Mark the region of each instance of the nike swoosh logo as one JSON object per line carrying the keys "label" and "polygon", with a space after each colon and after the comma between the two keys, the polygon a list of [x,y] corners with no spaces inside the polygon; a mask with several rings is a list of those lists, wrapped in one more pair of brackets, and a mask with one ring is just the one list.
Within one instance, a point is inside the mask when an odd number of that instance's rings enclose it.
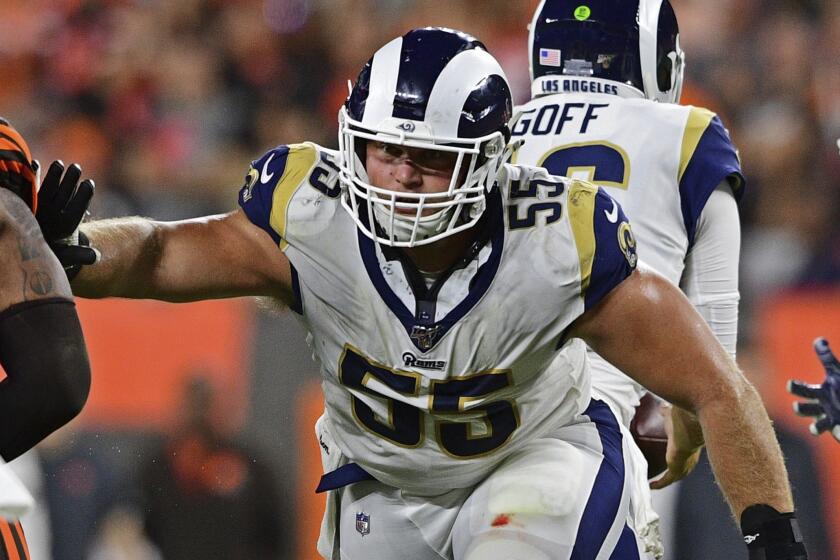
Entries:
{"label": "nike swoosh logo", "polygon": [[267,184],[271,180],[275,173],[268,173],[268,169],[269,165],[275,154],[273,152],[263,165],[260,176],[260,180],[262,184]]}
{"label": "nike swoosh logo", "polygon": [[618,207],[615,201],[616,200],[612,200],[613,207],[610,212],[604,211],[607,218],[611,223],[616,223],[618,219]]}

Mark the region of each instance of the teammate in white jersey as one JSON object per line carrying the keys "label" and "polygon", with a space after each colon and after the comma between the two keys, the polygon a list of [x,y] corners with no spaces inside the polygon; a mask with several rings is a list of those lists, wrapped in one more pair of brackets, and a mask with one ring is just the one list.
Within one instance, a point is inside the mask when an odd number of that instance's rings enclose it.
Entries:
{"label": "teammate in white jersey", "polygon": [[[682,84],[684,64],[675,14],[668,0],[596,0],[584,3],[568,0],[542,0],[530,25],[529,50],[533,100],[518,109],[512,137],[524,141],[515,158],[518,163],[543,166],[551,173],[586,179],[606,189],[620,204],[630,218],[639,243],[639,259],[682,289],[729,353],[735,357],[738,313],[738,268],[740,236],[737,202],[744,189],[737,153],[718,117],[705,109],[678,105]],[[608,403],[628,427],[645,389],[590,350],[594,395]],[[694,435],[674,440],[671,453],[680,455],[660,481],[653,484],[660,487],[684,476],[695,465],[703,439],[692,418],[679,408],[671,416],[678,424],[677,433]],[[639,468],[636,489],[641,498],[635,501],[641,532],[648,533],[651,549],[659,548],[646,478],[647,468]]]}
{"label": "teammate in white jersey", "polygon": [[[340,114],[339,152],[306,143],[274,148],[253,163],[241,192],[239,211],[168,224],[133,217],[86,225],[85,232],[103,255],[100,263],[84,267],[73,284],[77,294],[94,297],[119,296],[181,301],[247,295],[278,297],[302,317],[322,372],[327,411],[317,425],[326,470],[319,489],[330,493],[318,550],[328,559],[635,559],[646,557],[628,521],[628,437],[607,405],[591,398],[584,340],[651,389],[697,412],[715,460],[717,476],[736,513],[762,546],[798,552],[778,558],[805,558],[804,546],[797,541],[789,485],[777,443],[758,396],[679,291],[656,275],[635,270],[635,240],[621,209],[601,188],[552,176],[542,169],[505,164],[512,97],[501,67],[475,38],[450,30],[429,28],[410,31],[379,49],[364,68]],[[547,370],[561,348],[566,365]]]}

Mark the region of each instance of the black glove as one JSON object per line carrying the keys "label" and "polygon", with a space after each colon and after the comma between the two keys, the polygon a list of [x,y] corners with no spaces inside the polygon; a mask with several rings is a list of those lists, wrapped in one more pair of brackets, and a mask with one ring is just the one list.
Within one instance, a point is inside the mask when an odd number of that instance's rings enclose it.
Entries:
{"label": "black glove", "polygon": [[77,164],[72,164],[66,170],[62,161],[58,160],[52,163],[44,178],[39,191],[36,217],[45,239],[65,269],[68,279],[72,280],[84,265],[94,264],[99,258],[98,252],[89,246],[88,238],[78,229],[84,218],[94,191],[94,182],[89,179],[81,180],[81,167]]}
{"label": "black glove", "polygon": [[749,560],[808,560],[807,552],[802,541],[802,536],[794,513],[780,513],[772,507],[765,504],[748,506],[741,515],[741,527],[743,536],[749,552]]}

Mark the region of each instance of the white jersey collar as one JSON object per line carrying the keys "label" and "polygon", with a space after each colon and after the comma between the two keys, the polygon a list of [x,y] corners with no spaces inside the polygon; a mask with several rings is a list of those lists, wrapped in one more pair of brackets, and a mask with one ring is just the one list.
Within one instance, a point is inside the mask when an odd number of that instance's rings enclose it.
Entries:
{"label": "white jersey collar", "polygon": [[643,92],[632,86],[601,78],[563,75],[547,75],[536,78],[532,83],[531,90],[532,98],[548,95],[567,93],[597,93],[615,95],[624,98],[645,98]]}

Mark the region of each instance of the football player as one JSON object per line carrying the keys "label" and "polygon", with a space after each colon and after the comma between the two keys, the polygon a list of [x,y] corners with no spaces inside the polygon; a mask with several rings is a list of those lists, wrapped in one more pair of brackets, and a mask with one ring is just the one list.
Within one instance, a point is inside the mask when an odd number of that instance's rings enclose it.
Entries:
{"label": "football player", "polygon": [[[636,241],[620,206],[599,187],[550,175],[544,169],[506,164],[512,97],[501,66],[475,38],[450,29],[415,29],[385,45],[366,63],[339,114],[339,151],[307,143],[279,146],[252,162],[239,196],[240,210],[168,224],[135,217],[90,223],[82,228],[102,254],[101,262],[83,268],[72,284],[80,296],[116,296],[181,301],[251,295],[280,298],[302,319],[321,367],[326,410],[316,426],[325,470],[318,490],[330,492],[318,549],[325,558],[491,560],[647,557],[629,522],[629,437],[607,405],[590,397],[585,341],[653,391],[697,413],[702,424],[720,483],[758,551],[768,546],[781,558],[806,558],[798,533],[784,465],[766,414],[755,391],[680,292],[657,275],[636,270]],[[564,364],[547,369],[561,348]]]}
{"label": "football player", "polygon": [[[16,519],[32,505],[32,499],[4,463],[17,457],[77,415],[86,401],[90,385],[90,371],[84,340],[66,275],[47,243],[33,212],[38,210],[55,233],[78,216],[77,225],[85,211],[93,191],[93,182],[79,182],[81,170],[73,165],[65,172],[60,161],[53,164],[41,187],[40,197],[43,203],[39,209],[39,182],[38,164],[32,158],[25,140],[5,119],[0,118],[0,253],[3,261],[0,267],[0,361],[6,377],[0,384],[0,558],[29,558],[23,531]],[[68,246],[72,259],[87,250]]]}
{"label": "football player", "polygon": [[[514,140],[524,141],[516,156],[516,163],[542,166],[554,174],[586,179],[606,189],[629,215],[639,244],[638,257],[685,293],[729,354],[735,358],[738,311],[738,270],[740,234],[737,204],[745,185],[736,150],[718,116],[700,107],[679,106],[685,58],[680,46],[677,20],[669,0],[595,0],[587,2],[564,0],[542,0],[530,24],[529,47],[532,100],[518,109],[512,129]],[[693,416],[677,406],[670,411],[668,471],[650,486],[659,489],[686,475],[697,462],[704,439]],[[593,395],[609,404],[625,425],[629,425],[645,389],[591,350],[589,355],[593,378]],[[658,519],[650,504],[645,463],[640,457],[636,463],[635,506],[638,528],[652,552],[659,554]],[[641,455],[633,444],[634,455]]]}
{"label": "football player", "polygon": [[788,381],[787,390],[792,394],[808,400],[793,403],[794,410],[797,414],[817,418],[809,427],[811,433],[816,436],[828,430],[836,440],[840,442],[840,363],[834,355],[827,341],[823,338],[819,338],[814,341],[814,349],[825,370],[825,381],[818,386],[795,380]]}

